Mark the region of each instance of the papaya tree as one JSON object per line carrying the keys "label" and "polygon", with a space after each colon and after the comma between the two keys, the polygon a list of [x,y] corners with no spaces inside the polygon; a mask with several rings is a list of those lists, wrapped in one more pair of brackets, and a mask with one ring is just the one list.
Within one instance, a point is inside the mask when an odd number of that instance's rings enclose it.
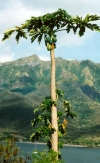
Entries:
{"label": "papaya tree", "polygon": [[[25,21],[21,26],[17,26],[14,28],[6,30],[4,33],[3,41],[7,39],[15,32],[16,32],[16,36],[15,38],[18,43],[21,37],[27,39],[27,35],[29,35],[32,43],[37,39],[38,43],[40,44],[43,37],[44,37],[44,42],[46,46],[47,50],[51,51],[50,52],[51,62],[51,80],[50,85],[51,99],[54,101],[56,101],[56,90],[55,71],[55,58],[54,49],[56,48],[57,36],[57,32],[66,31],[66,33],[68,33],[72,30],[74,33],[74,34],[78,33],[80,35],[78,36],[83,36],[86,30],[86,28],[88,28],[93,31],[100,31],[100,27],[96,24],[92,23],[92,21],[95,21],[100,20],[100,17],[96,15],[89,15],[89,14],[84,18],[78,16],[74,17],[70,16],[65,10],[59,9],[57,11],[52,13],[48,13],[42,16],[37,17],[33,16],[28,20]],[[53,150],[56,152],[58,152],[58,128],[57,111],[56,104],[54,103],[52,103],[51,110],[51,120],[52,128],[56,129],[55,130],[52,134],[51,142],[52,146],[52,150]]]}

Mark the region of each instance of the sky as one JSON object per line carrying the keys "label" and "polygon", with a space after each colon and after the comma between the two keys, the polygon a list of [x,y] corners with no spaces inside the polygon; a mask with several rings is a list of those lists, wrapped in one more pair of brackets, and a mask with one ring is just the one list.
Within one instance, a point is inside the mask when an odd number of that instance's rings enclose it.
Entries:
{"label": "sky", "polygon": [[[88,14],[96,15],[100,16],[100,0],[72,0],[74,1],[66,0],[6,0],[2,1],[2,0],[0,2],[0,63],[12,61],[17,59],[30,56],[34,54],[38,55],[40,59],[45,60],[50,60],[49,53],[49,51],[47,51],[43,41],[42,41],[40,45],[38,44],[37,40],[33,43],[31,45],[30,39],[21,39],[18,45],[15,39],[15,36],[13,35],[7,40],[2,42],[3,34],[4,31],[8,29],[12,28],[16,26],[19,26],[25,22],[25,20],[30,19],[32,15],[33,16],[38,16],[43,15],[47,13],[51,13],[56,11],[60,8],[66,10],[68,14],[74,17],[74,16],[78,15],[84,17]],[[79,37],[77,33],[75,36],[73,32],[72,32],[68,34],[64,31],[57,34],[57,47],[55,50],[55,56],[58,57],[62,57],[63,59],[70,60],[77,60],[79,61],[88,59],[96,63],[100,63],[100,32],[92,31],[88,29],[87,29],[84,36],[80,37]],[[97,24],[100,25],[100,21],[96,21]]]}

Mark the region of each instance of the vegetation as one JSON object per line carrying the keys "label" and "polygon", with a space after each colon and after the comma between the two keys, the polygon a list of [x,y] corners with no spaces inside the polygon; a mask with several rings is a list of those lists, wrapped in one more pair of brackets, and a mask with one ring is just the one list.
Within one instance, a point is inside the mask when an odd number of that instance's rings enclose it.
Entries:
{"label": "vegetation", "polygon": [[55,159],[57,158],[57,153],[51,150],[48,152],[49,151],[38,152],[37,154],[33,154],[32,159],[33,162],[36,163],[41,163],[39,162],[44,163],[48,163],[46,162],[51,163],[64,163],[64,161],[63,160],[59,160]]}
{"label": "vegetation", "polygon": [[[33,131],[33,127],[31,126],[30,122],[33,118],[33,112],[34,108],[38,107],[45,97],[49,92],[48,88],[50,75],[49,73],[50,61],[42,61],[35,55],[29,57],[21,59],[11,62],[2,64],[0,67],[1,80],[0,81],[0,87],[2,91],[0,91],[0,137],[2,141],[11,134],[17,135],[19,140],[20,139],[18,135],[23,135],[22,136],[21,140],[29,140],[30,135]],[[77,118],[71,119],[67,118],[68,123],[67,124],[66,136],[65,136],[60,140],[64,143],[76,144],[76,140],[80,140],[81,145],[83,141],[87,141],[87,139],[92,138],[89,140],[96,142],[96,146],[100,144],[98,139],[100,130],[100,123],[99,119],[100,113],[100,104],[99,99],[100,93],[100,83],[99,85],[100,77],[100,73],[98,73],[100,70],[100,65],[92,62],[88,60],[80,62],[76,60],[71,61],[65,60],[61,58],[56,58],[56,65],[57,69],[56,74],[57,84],[58,88],[65,91],[64,98],[68,100],[72,106],[73,110],[77,115]],[[26,81],[25,77],[23,81],[19,79],[24,75],[23,74],[27,77],[28,76],[30,80],[34,81],[34,89],[31,89],[33,84],[28,81],[25,87]],[[90,79],[85,73],[83,73],[87,66],[88,67],[88,71],[91,77]],[[30,92],[26,92],[26,94],[21,94],[26,91],[26,87],[28,91],[29,83],[31,87]],[[91,84],[92,82],[94,86],[90,86],[89,83],[84,83],[88,78]],[[16,85],[21,92],[16,93]],[[58,110],[62,110],[62,106],[59,104]],[[3,80],[8,87],[3,87]],[[85,91],[88,85],[88,92]],[[44,141],[41,137],[40,141]],[[28,139],[22,139],[26,137]],[[17,86],[16,81],[18,81]],[[59,73],[61,74],[59,77]]]}
{"label": "vegetation", "polygon": [[[55,33],[61,31],[65,30],[68,34],[72,28],[74,33],[76,33],[78,29],[80,31],[78,32],[80,36],[84,35],[85,29],[88,28],[92,30],[95,30],[100,31],[100,27],[95,24],[91,24],[90,22],[92,21],[99,20],[100,18],[96,15],[88,15],[83,19],[77,16],[74,18],[71,17],[65,10],[59,9],[58,11],[53,13],[44,15],[39,17],[33,17],[29,20],[28,20],[20,27],[16,27],[12,29],[8,30],[4,32],[4,38],[1,40],[4,40],[10,37],[12,33],[16,31],[17,32],[16,37],[17,42],[18,42],[20,37],[22,37],[27,38],[26,33],[26,29],[27,31],[31,37],[31,42],[35,42],[34,41],[37,37],[40,44],[43,35],[44,35],[45,43],[45,44],[47,48],[50,52],[51,62],[51,77],[50,90],[51,100],[56,102],[56,90],[55,71],[55,63],[54,48],[56,48],[56,44],[54,43],[58,40],[54,37],[56,36]],[[51,136],[51,140],[52,150],[55,150],[53,151],[58,152],[58,129],[57,110],[56,106],[53,102],[52,104],[51,107],[51,124],[54,131]]]}
{"label": "vegetation", "polygon": [[57,157],[57,153],[51,150],[49,152],[45,150],[46,151],[38,152],[38,150],[36,154],[35,155],[33,151],[31,155],[31,152],[29,155],[25,154],[22,152],[21,152],[20,148],[17,147],[15,143],[16,140],[13,138],[9,139],[7,139],[6,142],[2,142],[0,145],[0,162],[3,163],[48,163],[46,162],[51,163],[65,163],[61,160],[59,161],[55,158]]}
{"label": "vegetation", "polygon": [[[40,124],[39,126],[33,134],[32,132],[31,139],[32,141],[37,140],[39,140],[41,137],[47,141],[47,145],[50,151],[52,148],[52,142],[51,140],[52,134],[55,130],[55,128],[52,128],[51,117],[51,108],[52,104],[57,105],[58,103],[58,99],[56,102],[52,100],[49,96],[47,96],[40,106],[34,110],[34,113],[35,117],[32,122],[32,126],[36,126],[36,125]],[[71,108],[71,106],[68,101],[64,100],[63,97],[63,92],[61,90],[57,89],[56,92],[56,98],[61,100],[63,109],[59,110],[58,110],[57,114],[58,124],[58,149],[59,149],[58,153],[58,157],[61,158],[60,148],[64,147],[63,146],[63,142],[62,144],[61,139],[66,132],[67,122],[66,116],[67,117],[71,116],[70,117],[72,118],[76,116],[72,111]]]}
{"label": "vegetation", "polygon": [[0,144],[0,162],[3,163],[28,163],[28,160],[30,160],[30,157],[26,155],[25,157],[23,154],[23,152],[22,154],[20,150],[17,146],[16,148],[15,141],[14,139],[9,139],[9,141],[8,142],[4,144]]}

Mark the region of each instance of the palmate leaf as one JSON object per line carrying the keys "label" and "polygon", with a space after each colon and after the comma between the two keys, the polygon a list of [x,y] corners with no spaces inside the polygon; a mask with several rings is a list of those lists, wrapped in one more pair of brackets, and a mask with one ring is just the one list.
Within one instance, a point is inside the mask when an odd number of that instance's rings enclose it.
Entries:
{"label": "palmate leaf", "polygon": [[2,40],[3,41],[9,38],[11,35],[16,29],[17,28],[12,28],[14,29],[9,29],[4,32],[4,36]]}
{"label": "palmate leaf", "polygon": [[56,97],[62,99],[63,95],[64,97],[64,92],[62,90],[58,89],[56,89]]}
{"label": "palmate leaf", "polygon": [[57,116],[60,120],[61,116],[62,118],[63,112],[58,110],[57,115]]}
{"label": "palmate leaf", "polygon": [[79,33],[78,33],[81,38],[82,34],[83,36],[85,32],[85,26],[80,26]]}
{"label": "palmate leaf", "polygon": [[95,30],[100,32],[100,27],[96,24],[89,23],[92,21],[100,20],[100,16],[94,15],[88,15],[90,14],[86,15],[86,16],[83,20],[82,17],[77,16],[73,18],[72,19],[72,24],[73,24],[72,28],[75,34],[77,30],[79,30],[78,34],[80,35],[78,36],[83,36],[85,32],[85,29],[88,28],[89,28],[89,29],[94,31]]}
{"label": "palmate leaf", "polygon": [[9,29],[4,32],[4,34],[10,34],[8,33],[13,32],[18,28],[11,28],[13,29]]}
{"label": "palmate leaf", "polygon": [[39,110],[39,108],[35,108],[34,110],[34,114],[38,112]]}
{"label": "palmate leaf", "polygon": [[63,107],[67,109],[68,110],[70,110],[71,107],[68,101],[64,100],[63,103]]}
{"label": "palmate leaf", "polygon": [[67,110],[66,115],[68,118],[70,116],[72,119],[77,116],[74,112],[70,111],[69,113]]}
{"label": "palmate leaf", "polygon": [[62,134],[66,133],[67,121],[68,120],[64,118],[63,123],[59,124],[59,130],[61,133]]}
{"label": "palmate leaf", "polygon": [[66,132],[66,129],[64,125],[63,124],[63,123],[59,125],[59,130],[63,136]]}
{"label": "palmate leaf", "polygon": [[93,21],[100,20],[100,16],[87,14],[85,18],[84,17],[83,22],[87,23],[91,21]]}
{"label": "palmate leaf", "polygon": [[36,39],[38,38],[39,34],[34,34],[31,38],[31,42],[32,44],[35,40]]}
{"label": "palmate leaf", "polygon": [[17,32],[17,34],[15,38],[18,43],[20,38],[21,37],[22,37],[26,39],[27,39],[26,33],[21,29],[18,29]]}
{"label": "palmate leaf", "polygon": [[63,148],[63,143],[62,142],[58,142],[58,146],[59,148]]}
{"label": "palmate leaf", "polygon": [[49,137],[50,135],[54,133],[55,129],[53,128],[51,128],[46,126],[42,126],[37,129],[36,130],[30,137],[31,141],[38,140],[39,140],[39,138],[44,136],[44,135]]}
{"label": "palmate leaf", "polygon": [[27,39],[26,33],[23,31],[25,30],[23,30],[19,27],[16,26],[16,28],[9,29],[4,32],[4,38],[1,40],[3,41],[7,39],[11,36],[12,33],[16,31],[17,33],[15,38],[18,43],[21,36],[22,37]]}
{"label": "palmate leaf", "polygon": [[42,38],[43,34],[40,34],[38,37],[38,41],[40,45]]}
{"label": "palmate leaf", "polygon": [[44,120],[43,119],[42,115],[37,115],[36,118],[34,118],[31,122],[32,126],[36,126],[35,125],[40,123]]}
{"label": "palmate leaf", "polygon": [[40,130],[41,129],[37,129],[35,133],[32,133],[31,137],[30,135],[30,139],[33,143],[34,140],[37,140],[38,141],[41,136],[42,138],[42,134]]}

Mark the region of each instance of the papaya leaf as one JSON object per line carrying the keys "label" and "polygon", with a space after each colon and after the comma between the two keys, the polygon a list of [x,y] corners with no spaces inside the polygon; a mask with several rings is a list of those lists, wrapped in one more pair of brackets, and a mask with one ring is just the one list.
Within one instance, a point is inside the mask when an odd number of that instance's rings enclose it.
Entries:
{"label": "papaya leaf", "polygon": [[83,26],[81,26],[79,30],[79,36],[82,37],[80,36],[84,35],[85,31],[85,27]]}
{"label": "papaya leaf", "polygon": [[29,35],[29,37],[31,33],[33,36],[33,34],[37,32],[33,29],[28,32],[30,32]]}
{"label": "papaya leaf", "polygon": [[60,99],[64,96],[64,92],[62,90],[58,89],[56,89],[56,94]]}
{"label": "papaya leaf", "polygon": [[15,30],[8,30],[4,32],[4,36],[2,40],[3,41],[7,39],[11,36],[14,31]]}
{"label": "papaya leaf", "polygon": [[23,37],[27,39],[26,33],[24,31],[23,36]]}
{"label": "papaya leaf", "polygon": [[27,38],[26,34],[23,30],[19,29],[15,31],[17,31],[17,34],[15,38],[18,44],[20,37],[23,37],[27,39]]}
{"label": "papaya leaf", "polygon": [[62,138],[63,135],[59,129],[58,134],[58,138]]}
{"label": "papaya leaf", "polygon": [[63,148],[63,143],[62,142],[58,142],[58,146],[59,148]]}
{"label": "papaya leaf", "polygon": [[65,126],[65,128],[68,122],[66,121],[68,120],[64,118],[63,123]]}
{"label": "papaya leaf", "polygon": [[73,112],[66,112],[66,116],[68,117],[69,115],[72,119],[77,116],[76,115],[74,112]]}
{"label": "papaya leaf", "polygon": [[63,113],[62,111],[58,111],[57,113],[57,117],[59,117],[59,119],[62,117]]}
{"label": "papaya leaf", "polygon": [[35,119],[31,121],[32,126],[36,126],[34,125],[38,124],[38,119],[37,118],[33,118]]}
{"label": "papaya leaf", "polygon": [[39,111],[39,108],[35,108],[34,110],[34,114]]}
{"label": "papaya leaf", "polygon": [[69,110],[70,109],[70,105],[68,101],[64,100],[63,103],[63,107],[68,109],[65,110]]}
{"label": "papaya leaf", "polygon": [[9,34],[17,30],[17,28],[11,28],[13,29],[9,29],[5,31],[4,30],[4,34]]}
{"label": "papaya leaf", "polygon": [[31,38],[31,42],[32,44],[35,40],[39,35],[40,34],[36,34],[32,36]]}
{"label": "papaya leaf", "polygon": [[18,32],[15,38],[17,42],[18,43],[21,36],[20,36],[19,32]]}
{"label": "papaya leaf", "polygon": [[66,131],[64,125],[62,124],[59,125],[59,131],[62,133],[60,134],[65,134]]}

